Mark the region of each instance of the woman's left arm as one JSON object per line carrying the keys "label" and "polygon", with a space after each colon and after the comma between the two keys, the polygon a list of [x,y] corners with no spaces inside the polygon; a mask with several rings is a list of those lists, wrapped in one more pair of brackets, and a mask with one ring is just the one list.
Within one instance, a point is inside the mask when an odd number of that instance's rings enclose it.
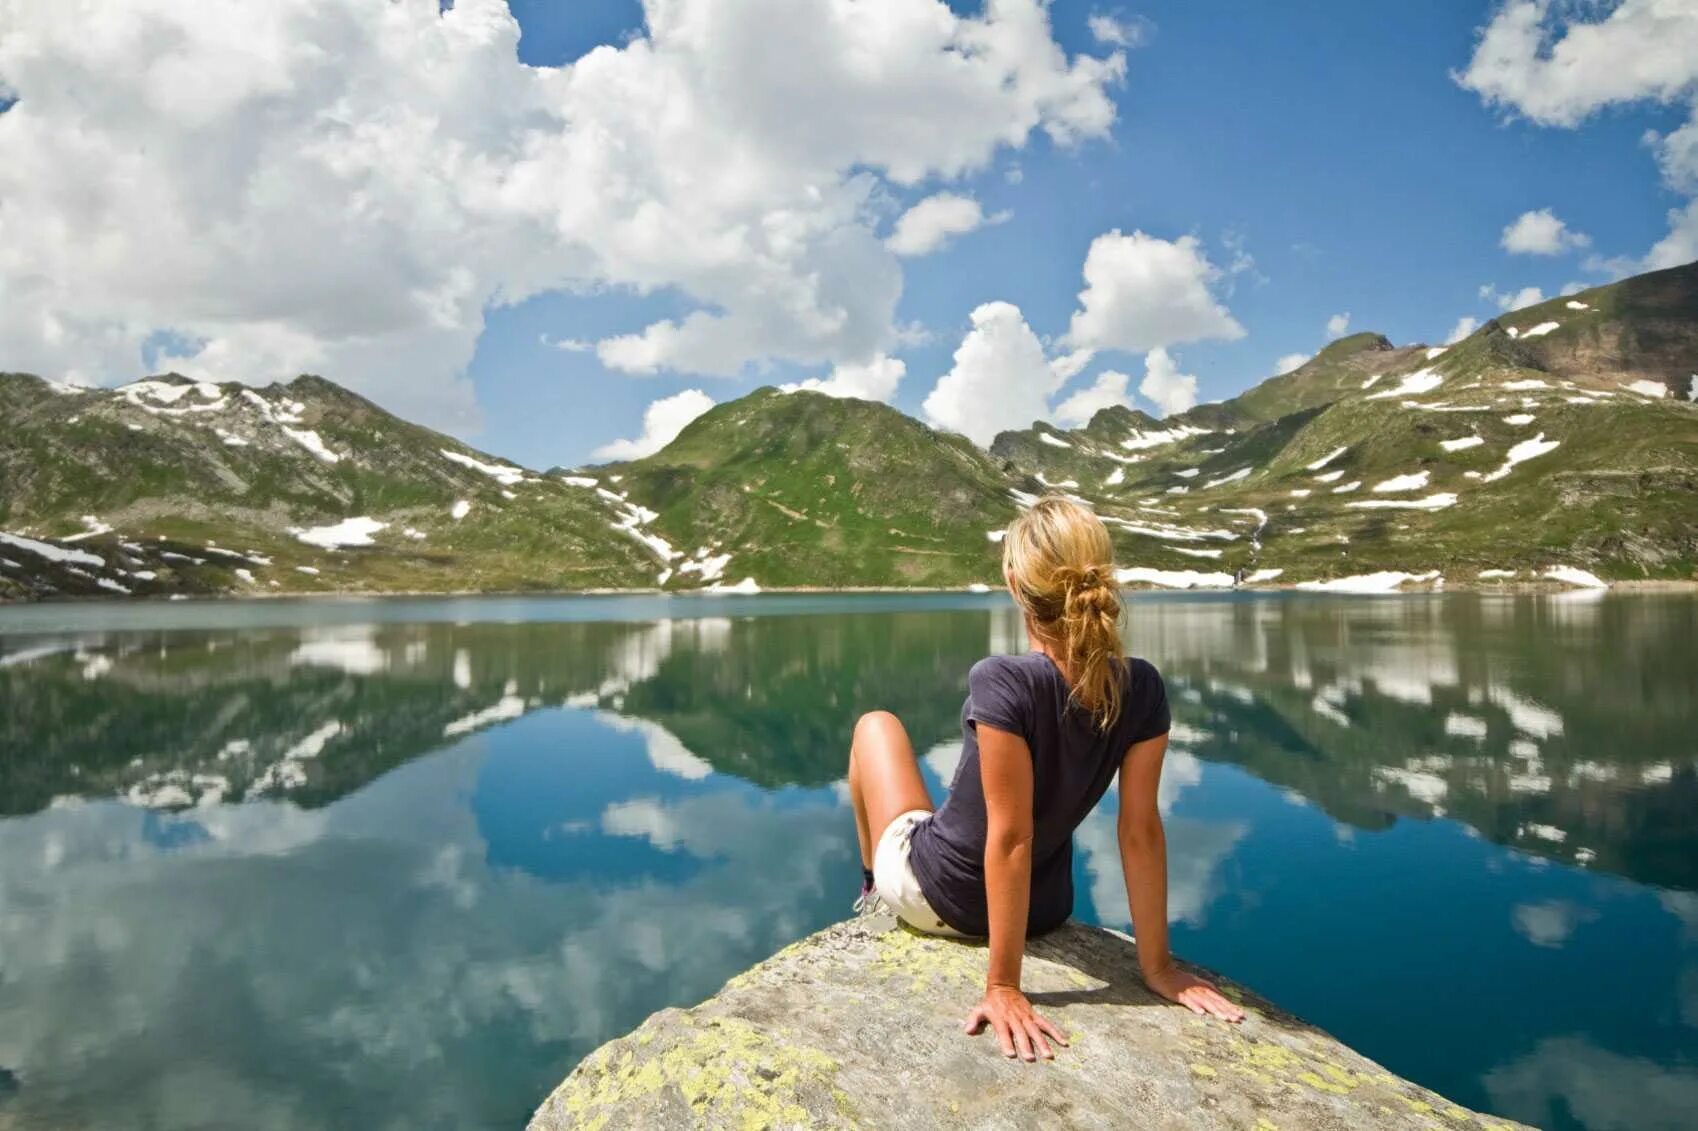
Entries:
{"label": "woman's left arm", "polygon": [[1183,971],[1174,963],[1168,941],[1166,840],[1157,800],[1167,738],[1166,733],[1131,745],[1120,768],[1120,809],[1117,834],[1140,965],[1147,985],[1157,993],[1194,1011],[1234,1022],[1242,1021],[1244,1012],[1205,981]]}
{"label": "woman's left arm", "polygon": [[984,857],[989,928],[989,964],[984,998],[967,1018],[966,1031],[974,1034],[988,1024],[993,1028],[1004,1055],[1032,1061],[1038,1056],[1054,1056],[1046,1037],[1065,1047],[1067,1041],[1056,1027],[1035,1013],[1020,987],[1021,966],[1029,912],[1033,830],[1033,770],[1029,747],[1021,736],[980,722],[977,727],[981,774],[987,814],[987,832]]}

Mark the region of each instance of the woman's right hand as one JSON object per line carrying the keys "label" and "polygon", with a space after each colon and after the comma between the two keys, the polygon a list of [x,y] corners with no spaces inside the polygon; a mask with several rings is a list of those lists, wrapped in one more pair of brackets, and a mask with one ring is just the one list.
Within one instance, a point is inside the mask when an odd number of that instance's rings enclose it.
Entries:
{"label": "woman's right hand", "polygon": [[988,1024],[993,1030],[1004,1055],[1011,1058],[1017,1056],[1031,1063],[1040,1055],[1046,1058],[1054,1058],[1049,1039],[1062,1047],[1067,1047],[1068,1041],[1058,1028],[1035,1012],[1026,996],[1016,987],[994,986],[987,989],[983,999],[969,1014],[964,1025],[967,1035],[976,1035]]}
{"label": "woman's right hand", "polygon": [[1170,962],[1155,972],[1145,974],[1146,984],[1162,997],[1181,1005],[1200,1015],[1213,1016],[1233,1024],[1242,1022],[1245,1015],[1243,1009],[1225,997],[1210,983],[1185,972]]}

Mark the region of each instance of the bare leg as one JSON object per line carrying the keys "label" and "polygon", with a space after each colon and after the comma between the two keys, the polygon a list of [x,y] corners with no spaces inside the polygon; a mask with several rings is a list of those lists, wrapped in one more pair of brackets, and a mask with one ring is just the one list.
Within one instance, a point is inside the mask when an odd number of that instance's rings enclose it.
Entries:
{"label": "bare leg", "polygon": [[921,775],[912,745],[900,721],[886,710],[866,713],[857,722],[851,747],[848,780],[856,821],[863,867],[871,870],[876,842],[893,819],[903,813],[917,809],[932,810],[934,806]]}

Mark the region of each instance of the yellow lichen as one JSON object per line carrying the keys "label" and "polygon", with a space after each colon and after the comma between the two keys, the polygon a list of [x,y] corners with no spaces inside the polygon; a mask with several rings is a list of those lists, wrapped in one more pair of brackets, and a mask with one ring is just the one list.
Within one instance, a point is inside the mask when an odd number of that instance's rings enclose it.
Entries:
{"label": "yellow lichen", "polygon": [[1348,1094],[1351,1089],[1324,1079],[1315,1073],[1306,1071],[1297,1074],[1297,1079],[1303,1083],[1317,1090],[1340,1095]]}
{"label": "yellow lichen", "polygon": [[1190,1065],[1190,1070],[1195,1074],[1201,1077],[1210,1078],[1216,1077],[1218,1074],[1217,1070],[1207,1065],[1194,1063]]}
{"label": "yellow lichen", "polygon": [[972,984],[982,981],[985,971],[985,944],[922,935],[905,926],[882,934],[877,937],[877,956],[872,965],[873,972],[884,977],[910,977],[914,992],[920,992],[936,981]]}
{"label": "yellow lichen", "polygon": [[809,1092],[829,1099],[840,1113],[850,1114],[847,1096],[834,1085],[838,1064],[820,1051],[772,1039],[741,1018],[717,1018],[705,1021],[686,1014],[690,1033],[638,1063],[627,1044],[618,1054],[590,1058],[556,1095],[576,1125],[593,1126],[635,1101],[673,1086],[702,1122],[747,1128],[800,1127],[820,1123],[802,1102]]}

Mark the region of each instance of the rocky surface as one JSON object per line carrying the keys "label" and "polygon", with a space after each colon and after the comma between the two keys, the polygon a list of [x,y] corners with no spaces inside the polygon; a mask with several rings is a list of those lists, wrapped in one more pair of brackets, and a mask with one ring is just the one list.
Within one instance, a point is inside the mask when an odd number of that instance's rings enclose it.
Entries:
{"label": "rocky surface", "polygon": [[1028,946],[1024,984],[1038,1008],[1072,1036],[1053,1062],[1025,1063],[1002,1058],[989,1034],[968,1040],[959,1027],[983,983],[987,953],[982,945],[925,937],[878,918],[840,924],[801,941],[728,983],[717,995],[692,1010],[661,1010],[632,1034],[609,1043],[587,1057],[537,1110],[529,1131],[642,1127],[976,1128],[1083,1127],[1302,1129],[1520,1127],[1513,1122],[1469,1111],[1399,1077],[1241,987],[1218,981],[1249,1013],[1241,1027],[1206,1019],[1155,998],[1138,978],[1135,943],[1116,934],[1071,923]]}

